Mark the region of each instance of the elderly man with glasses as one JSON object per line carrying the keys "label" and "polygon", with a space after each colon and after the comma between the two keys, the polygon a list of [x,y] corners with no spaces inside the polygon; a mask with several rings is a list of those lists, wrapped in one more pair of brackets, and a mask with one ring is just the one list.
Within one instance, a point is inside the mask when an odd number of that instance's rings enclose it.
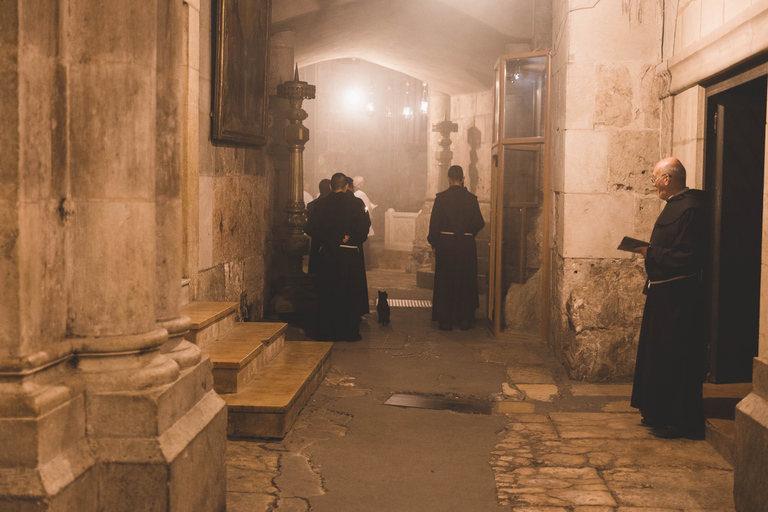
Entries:
{"label": "elderly man with glasses", "polygon": [[677,158],[667,158],[659,162],[654,168],[651,182],[658,194],[666,203],[654,226],[649,245],[635,249],[644,259],[647,276],[645,288],[646,301],[640,334],[631,404],[642,413],[642,424],[650,427],[653,435],[664,438],[700,438],[703,434],[704,423],[702,393],[702,383],[706,374],[706,344],[703,320],[704,307],[701,276],[706,257],[707,237],[706,216],[702,191],[686,188],[686,170]]}

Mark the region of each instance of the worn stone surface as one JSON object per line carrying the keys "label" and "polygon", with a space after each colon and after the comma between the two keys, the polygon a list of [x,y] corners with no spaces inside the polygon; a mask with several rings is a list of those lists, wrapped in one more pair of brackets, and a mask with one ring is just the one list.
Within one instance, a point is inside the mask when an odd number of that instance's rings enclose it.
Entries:
{"label": "worn stone surface", "polygon": [[595,125],[622,128],[631,123],[632,119],[633,90],[630,72],[626,66],[619,64],[605,64],[597,67],[596,71],[597,79],[595,118]]}
{"label": "worn stone surface", "polygon": [[[364,321],[362,342],[335,346],[333,365],[326,378],[285,439],[279,442],[230,442],[230,463],[274,476],[258,475],[264,487],[229,492],[228,511],[294,510],[328,512],[357,509],[362,502],[370,511],[413,510],[502,510],[540,512],[732,512],[731,467],[704,441],[655,439],[639,422],[640,415],[626,403],[630,387],[625,384],[589,384],[571,380],[544,343],[494,339],[482,330],[443,332],[429,324],[429,309],[393,308],[391,327],[383,328]],[[495,400],[492,416],[459,414],[447,411],[392,407],[381,404],[395,391]],[[414,275],[399,273],[410,285],[398,285],[393,272],[374,271],[368,274],[371,289],[386,283],[392,298],[412,296]],[[546,392],[546,401],[531,399],[531,390]],[[242,497],[243,492],[254,493],[249,509]],[[682,495],[668,498],[677,483]],[[239,487],[242,473],[230,473]],[[289,338],[302,335],[293,327]]]}
{"label": "worn stone surface", "polygon": [[540,330],[541,318],[541,305],[540,301],[541,287],[541,271],[539,270],[523,284],[512,283],[507,291],[504,306],[504,311],[507,330],[520,333],[535,334]]}
{"label": "worn stone surface", "polygon": [[563,289],[569,291],[564,306],[568,327],[572,332],[572,341],[563,347],[564,353],[572,378],[594,381],[626,377],[633,374],[637,340],[645,297],[642,295],[643,271],[636,260],[569,260],[565,265]]}

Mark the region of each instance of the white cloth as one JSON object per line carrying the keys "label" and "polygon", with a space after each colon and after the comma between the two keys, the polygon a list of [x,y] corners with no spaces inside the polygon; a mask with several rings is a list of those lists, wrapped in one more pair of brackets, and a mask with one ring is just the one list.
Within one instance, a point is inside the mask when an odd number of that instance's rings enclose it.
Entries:
{"label": "white cloth", "polygon": [[[359,190],[355,190],[354,195],[359,198],[364,202],[366,211],[370,217],[372,209],[376,207],[376,205],[373,205],[367,195],[364,191],[357,189]],[[372,225],[370,226],[368,237],[373,236],[375,233],[373,229]]]}

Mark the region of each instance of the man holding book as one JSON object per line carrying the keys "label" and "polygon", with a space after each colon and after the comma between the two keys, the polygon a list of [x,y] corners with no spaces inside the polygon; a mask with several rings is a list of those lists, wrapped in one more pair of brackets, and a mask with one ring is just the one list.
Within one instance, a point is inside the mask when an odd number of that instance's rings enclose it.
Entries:
{"label": "man holding book", "polygon": [[644,291],[647,296],[640,334],[631,404],[641,412],[643,424],[652,428],[652,433],[658,437],[669,438],[688,437],[697,438],[703,435],[704,421],[703,413],[702,384],[706,374],[706,343],[703,319],[704,307],[701,274],[705,262],[707,242],[706,216],[702,191],[686,188],[686,170],[677,158],[666,158],[655,166],[651,180],[658,194],[666,203],[654,226],[649,245],[643,245],[628,249],[643,256],[648,277]]}

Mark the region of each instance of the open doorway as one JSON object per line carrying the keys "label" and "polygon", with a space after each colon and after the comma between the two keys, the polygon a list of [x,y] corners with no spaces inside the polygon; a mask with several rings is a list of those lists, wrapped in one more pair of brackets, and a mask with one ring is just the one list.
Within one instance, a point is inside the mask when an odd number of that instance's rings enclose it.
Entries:
{"label": "open doorway", "polygon": [[758,352],[761,274],[763,202],[764,187],[767,79],[768,66],[764,65],[707,88],[707,122],[705,188],[708,194],[710,218],[710,260],[707,275],[708,332],[710,347],[710,381],[718,383],[751,382],[752,361]]}

